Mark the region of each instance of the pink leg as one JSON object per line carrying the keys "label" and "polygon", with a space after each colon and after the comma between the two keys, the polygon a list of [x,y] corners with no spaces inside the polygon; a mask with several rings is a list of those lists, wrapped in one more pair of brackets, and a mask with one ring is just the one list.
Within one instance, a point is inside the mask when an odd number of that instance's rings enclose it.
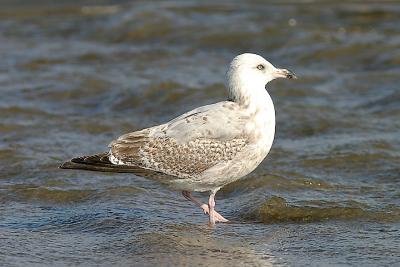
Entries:
{"label": "pink leg", "polygon": [[[191,192],[187,191],[182,191],[182,195],[187,199],[191,201],[201,208],[203,209],[204,214],[210,214],[210,212],[209,205],[202,203],[197,199],[192,196]],[[224,217],[214,210],[214,212],[213,210],[215,222],[228,222],[228,220],[224,218]],[[214,208],[215,206],[215,201],[214,203]],[[215,194],[214,195],[215,197]]]}
{"label": "pink leg", "polygon": [[191,201],[201,208],[203,209],[204,214],[208,214],[209,210],[207,205],[202,203],[198,200],[192,196],[191,192],[187,191],[182,191],[182,194],[186,199]]}
{"label": "pink leg", "polygon": [[215,205],[215,192],[212,192],[209,197],[209,203],[208,201],[209,211],[209,225],[213,226],[213,224],[214,226],[216,221],[215,216],[215,209],[214,211]]}

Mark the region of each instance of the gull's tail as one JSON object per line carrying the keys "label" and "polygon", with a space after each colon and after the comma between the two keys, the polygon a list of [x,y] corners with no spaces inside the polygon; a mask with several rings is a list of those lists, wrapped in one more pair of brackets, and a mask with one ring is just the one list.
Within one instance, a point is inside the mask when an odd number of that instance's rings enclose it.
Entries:
{"label": "gull's tail", "polygon": [[59,167],[62,169],[77,169],[94,171],[107,172],[117,172],[124,173],[129,172],[127,173],[137,172],[139,168],[138,167],[123,165],[116,165],[110,162],[109,158],[109,154],[107,153],[102,153],[88,156],[84,156],[71,159],[71,160],[64,163]]}

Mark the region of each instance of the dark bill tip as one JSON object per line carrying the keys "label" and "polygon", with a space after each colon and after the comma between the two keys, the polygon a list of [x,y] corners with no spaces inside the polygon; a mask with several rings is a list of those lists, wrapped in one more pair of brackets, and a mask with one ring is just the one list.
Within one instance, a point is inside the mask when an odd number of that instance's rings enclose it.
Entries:
{"label": "dark bill tip", "polygon": [[294,72],[288,70],[287,74],[286,75],[287,78],[290,79],[297,79],[297,77]]}

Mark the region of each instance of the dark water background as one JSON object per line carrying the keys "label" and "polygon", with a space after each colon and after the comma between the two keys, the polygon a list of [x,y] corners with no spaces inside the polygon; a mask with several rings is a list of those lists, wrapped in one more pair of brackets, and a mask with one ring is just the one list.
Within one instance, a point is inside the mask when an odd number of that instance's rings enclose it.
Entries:
{"label": "dark water background", "polygon": [[[336,265],[373,266],[396,266],[400,261],[400,3],[396,1],[365,2],[307,1],[238,1],[233,3],[212,1],[11,1],[0,1],[0,266],[7,266],[111,266],[328,266]],[[300,78],[295,81],[273,81],[269,87],[277,111],[277,135],[270,155],[248,178],[224,187],[217,196],[217,208],[234,223],[208,228],[205,216],[177,192],[171,192],[154,182],[127,174],[108,174],[56,169],[61,162],[74,156],[105,151],[108,142],[123,133],[163,122],[197,106],[226,99],[223,79],[226,66],[235,55],[248,51],[261,54],[277,66],[294,70]]]}

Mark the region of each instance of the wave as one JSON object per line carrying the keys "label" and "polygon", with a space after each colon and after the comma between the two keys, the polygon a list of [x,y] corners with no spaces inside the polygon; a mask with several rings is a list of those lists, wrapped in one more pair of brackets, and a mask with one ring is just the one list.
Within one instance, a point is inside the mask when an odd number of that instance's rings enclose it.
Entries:
{"label": "wave", "polygon": [[326,203],[321,201],[319,206],[297,206],[289,204],[284,198],[273,196],[249,212],[241,214],[241,217],[246,219],[259,221],[263,223],[298,222],[308,223],[309,222],[315,222],[331,220],[351,220],[364,219],[373,221],[396,222],[400,222],[400,210],[393,208],[391,210],[377,211],[369,210],[353,204],[351,205],[343,206],[343,203],[338,203],[330,202],[327,206]]}

